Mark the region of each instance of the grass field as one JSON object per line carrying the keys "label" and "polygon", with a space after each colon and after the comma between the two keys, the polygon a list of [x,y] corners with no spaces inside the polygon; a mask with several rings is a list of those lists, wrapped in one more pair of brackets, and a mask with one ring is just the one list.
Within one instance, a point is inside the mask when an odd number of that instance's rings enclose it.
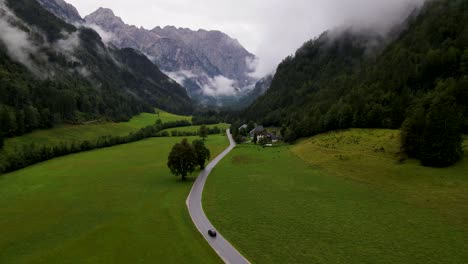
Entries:
{"label": "grass field", "polygon": [[248,259],[255,263],[422,263],[466,263],[468,256],[468,162],[467,157],[457,165],[447,169],[434,169],[421,167],[417,161],[409,160],[401,164],[396,154],[398,150],[398,131],[386,130],[352,130],[322,135],[299,142],[295,145],[262,149],[252,145],[240,145],[224,160],[220,163],[208,180],[203,202],[205,211],[212,222]]}
{"label": "grass field", "polygon": [[159,116],[155,114],[143,113],[133,118],[129,122],[115,123],[110,122],[84,125],[65,125],[46,130],[38,130],[22,136],[8,139],[5,142],[5,150],[12,150],[16,147],[20,148],[24,145],[29,145],[33,143],[37,145],[56,145],[62,142],[71,142],[77,140],[89,140],[96,139],[102,136],[106,136],[110,135],[115,136],[123,136],[155,123],[157,119],[161,119],[163,122],[167,122],[183,120],[191,121],[191,117],[187,116],[180,116],[157,110],[160,112]]}
{"label": "grass field", "polygon": [[[0,177],[0,263],[165,263],[217,263],[221,262],[193,225],[186,208],[185,202],[194,180],[185,182],[171,175],[166,165],[168,152],[172,146],[182,138],[171,137],[150,139],[130,144],[58,158]],[[227,138],[222,136],[210,136],[206,141],[214,157],[229,145]]]}

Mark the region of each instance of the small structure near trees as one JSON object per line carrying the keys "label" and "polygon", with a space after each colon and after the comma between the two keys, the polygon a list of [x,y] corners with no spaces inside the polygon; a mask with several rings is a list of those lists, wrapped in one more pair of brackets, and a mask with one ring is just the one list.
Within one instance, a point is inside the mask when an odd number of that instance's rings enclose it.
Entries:
{"label": "small structure near trees", "polygon": [[275,143],[282,139],[282,138],[275,133],[273,133],[268,131],[262,126],[258,126],[252,130],[249,134],[251,137],[252,141],[256,144],[265,145],[271,143]]}

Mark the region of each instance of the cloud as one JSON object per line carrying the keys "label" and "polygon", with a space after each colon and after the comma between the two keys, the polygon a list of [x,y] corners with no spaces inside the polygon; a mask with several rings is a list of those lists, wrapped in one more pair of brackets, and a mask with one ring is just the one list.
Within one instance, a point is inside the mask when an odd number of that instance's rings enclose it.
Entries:
{"label": "cloud", "polygon": [[202,89],[202,93],[207,96],[213,97],[232,96],[237,95],[238,91],[237,86],[237,82],[226,77],[221,75],[216,76],[212,78],[203,73],[199,74],[189,71],[183,70],[185,71],[171,72],[163,72],[168,76],[182,86],[184,86],[186,80],[192,80]]}
{"label": "cloud", "polygon": [[180,71],[176,72],[164,72],[164,73],[179,84],[179,85],[184,86],[184,84],[185,80],[194,78],[198,75],[196,75],[190,71]]}
{"label": "cloud", "polygon": [[[4,46],[9,57],[13,60],[25,66],[32,73],[37,77],[42,78],[54,78],[56,75],[55,65],[49,63],[48,58],[44,50],[51,49],[64,55],[69,61],[80,62],[74,55],[76,50],[81,44],[81,40],[78,31],[72,33],[62,32],[63,38],[52,43],[35,41],[31,38],[30,33],[23,31],[22,28],[26,27],[30,31],[36,34],[42,35],[42,33],[22,22],[6,5],[4,0],[0,0],[0,41]],[[73,70],[69,70],[75,72],[86,78],[92,75],[86,67],[79,67]]]}
{"label": "cloud", "polygon": [[81,75],[86,78],[89,78],[91,75],[91,73],[86,67],[82,66],[84,67],[80,67],[75,70]]}
{"label": "cloud", "polygon": [[5,45],[8,55],[14,60],[22,64],[27,67],[30,71],[35,73],[40,74],[37,67],[33,61],[32,56],[38,52],[38,48],[33,44],[26,32],[22,31],[15,27],[11,23],[17,20],[16,18],[9,10],[5,5],[4,1],[2,0],[0,2],[0,41]]}
{"label": "cloud", "polygon": [[66,33],[63,33],[64,37],[53,44],[53,48],[56,50],[60,51],[62,54],[66,55],[69,59],[73,61],[77,61],[77,60],[74,56],[75,51],[81,44],[81,40],[79,36],[79,32],[77,31],[70,34]]}
{"label": "cloud", "polygon": [[106,45],[110,43],[114,38],[114,34],[113,34],[110,32],[106,31],[101,27],[99,25],[93,24],[82,24],[81,26],[87,27],[92,29],[97,32],[100,36],[102,40]]}
{"label": "cloud", "polygon": [[214,97],[225,96],[233,96],[237,94],[236,83],[236,81],[230,79],[220,75],[209,79],[208,83],[202,86],[203,93],[208,96]]}
{"label": "cloud", "polygon": [[275,70],[278,63],[287,56],[292,54],[305,42],[317,36],[324,31],[345,25],[352,25],[386,31],[392,25],[402,20],[409,11],[422,4],[425,0],[282,0],[208,0],[198,1],[195,5],[192,0],[155,0],[151,1],[143,0],[66,0],[78,8],[82,15],[88,14],[103,6],[111,8],[128,23],[151,29],[157,26],[173,25],[179,27],[188,27],[194,29],[220,30],[239,40],[247,49],[259,57],[255,75],[259,76],[267,74]]}

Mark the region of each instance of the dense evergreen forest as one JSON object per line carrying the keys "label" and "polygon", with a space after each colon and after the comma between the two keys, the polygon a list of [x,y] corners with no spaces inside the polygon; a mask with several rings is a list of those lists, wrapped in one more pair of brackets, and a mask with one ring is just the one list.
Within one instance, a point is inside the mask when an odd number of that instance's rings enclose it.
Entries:
{"label": "dense evergreen forest", "polygon": [[318,38],[308,42],[296,52],[295,56],[286,58],[279,66],[270,89],[241,114],[243,120],[254,120],[265,125],[287,126],[299,137],[305,137],[328,131],[353,127],[362,128],[400,128],[404,122],[402,137],[403,148],[409,156],[420,158],[425,165],[438,166],[447,166],[457,161],[461,155],[462,132],[468,133],[468,0],[430,0],[419,10],[413,12],[406,21],[384,37],[379,34],[351,29],[330,31],[323,34]]}
{"label": "dense evergreen forest", "polygon": [[[7,0],[0,8],[2,26],[7,27],[10,39],[17,38],[16,48],[5,39],[0,39],[0,138],[20,135],[38,128],[47,128],[60,123],[77,123],[97,119],[104,119],[112,121],[124,121],[141,112],[154,112],[154,108],[158,107],[174,113],[187,114],[192,112],[192,103],[185,90],[165,75],[141,53],[131,49],[118,50],[105,45],[98,34],[93,30],[85,28],[77,28],[62,21],[44,9],[34,0]],[[21,49],[22,57],[19,57],[15,49]]]}

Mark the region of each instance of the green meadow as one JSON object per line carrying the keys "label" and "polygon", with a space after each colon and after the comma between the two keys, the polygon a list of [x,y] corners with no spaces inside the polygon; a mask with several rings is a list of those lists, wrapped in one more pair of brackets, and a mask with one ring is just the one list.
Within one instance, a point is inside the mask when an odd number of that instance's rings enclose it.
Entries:
{"label": "green meadow", "polygon": [[[183,139],[175,137],[153,138],[134,143],[57,158],[13,173],[2,175],[0,179],[0,263],[221,263],[221,261],[198,232],[192,222],[186,208],[185,202],[193,183],[194,177],[185,182],[171,175],[166,165],[168,153],[173,145]],[[229,145],[226,136],[209,136],[206,142],[214,157]],[[197,137],[189,137],[190,142]]]}
{"label": "green meadow", "polygon": [[62,142],[68,142],[97,139],[102,136],[106,136],[110,135],[115,136],[125,136],[142,128],[154,124],[159,118],[164,122],[169,122],[183,120],[191,121],[191,116],[181,116],[158,110],[159,115],[156,114],[144,113],[134,117],[128,122],[115,123],[111,122],[95,123],[79,125],[64,125],[45,130],[38,130],[28,134],[18,137],[6,139],[5,144],[5,150],[14,150],[15,148],[20,148],[24,145],[29,145],[33,143],[37,145],[56,145]]}
{"label": "green meadow", "polygon": [[[422,263],[465,263],[468,258],[468,156],[452,168],[438,169],[421,167],[417,161],[401,159],[399,155],[399,132],[394,130],[360,130],[356,129],[321,135],[300,141],[296,145],[267,148],[261,148],[251,144],[239,145],[216,167],[208,180],[203,199],[204,211],[220,232],[253,263],[389,263]],[[465,150],[468,150],[468,140],[465,140]]]}

